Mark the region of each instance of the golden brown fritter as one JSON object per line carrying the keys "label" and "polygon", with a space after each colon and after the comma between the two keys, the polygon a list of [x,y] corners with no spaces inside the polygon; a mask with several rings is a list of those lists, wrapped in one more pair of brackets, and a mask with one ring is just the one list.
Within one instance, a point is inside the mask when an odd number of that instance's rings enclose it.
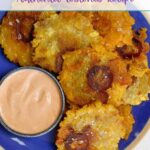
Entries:
{"label": "golden brown fritter", "polygon": [[[111,61],[112,71],[114,71],[114,74],[117,74],[115,78],[114,76],[114,81],[119,79],[120,78],[122,79],[120,83],[116,82],[113,83],[111,88],[107,90],[108,94],[110,95],[109,99],[109,103],[116,105],[126,104],[137,105],[144,101],[148,100],[148,94],[150,91],[150,72],[148,68],[147,62],[147,58],[145,55],[141,55],[140,57],[129,63],[125,63],[127,64],[126,67],[129,67],[127,73],[126,75],[126,73],[123,75],[119,73],[117,73],[117,66],[120,65],[120,72],[124,71],[123,70],[123,67],[118,63],[117,65],[117,61]],[[127,86],[121,83],[131,83]],[[126,79],[123,77],[126,76]]]}
{"label": "golden brown fritter", "polygon": [[3,18],[1,27],[0,28],[0,44],[3,49],[4,47],[4,53],[7,57],[9,60],[22,66],[34,65],[33,64],[32,59],[33,48],[30,42],[31,42],[32,39],[33,25],[37,20],[41,20],[48,17],[53,13],[50,12],[8,12],[4,18]]}
{"label": "golden brown fritter", "polygon": [[133,26],[135,22],[132,16],[130,16],[129,12],[83,12],[82,14],[88,18],[91,22],[93,26],[94,29],[99,32],[100,35],[104,38],[105,44],[106,49],[110,49],[114,51],[114,49],[118,50],[119,55],[123,56],[122,57],[128,59],[126,58],[137,57],[141,52],[145,53],[148,52],[149,48],[149,44],[144,40],[147,38],[146,30],[147,29],[143,28],[138,31],[134,31],[132,28],[132,24]]}
{"label": "golden brown fritter", "polygon": [[35,48],[34,55],[33,59],[35,63],[36,64],[50,71],[58,72],[61,71],[63,62],[62,55],[68,51],[73,51],[77,49],[86,47],[91,46],[99,41],[100,38],[98,32],[94,30],[92,25],[88,19],[79,13],[71,12],[63,12],[58,15],[59,14],[55,14],[48,18],[42,21],[40,21],[35,24],[34,39],[32,43],[34,48]]}
{"label": "golden brown fritter", "polygon": [[136,59],[141,53],[145,54],[149,51],[150,47],[149,48],[149,43],[145,42],[145,41],[147,37],[146,29],[144,28],[139,29],[141,30],[136,31],[132,29],[132,26],[134,23],[135,22],[132,16],[130,16],[129,12],[83,12],[81,13],[85,16],[92,22],[94,29],[98,31],[99,33],[103,38],[105,45],[104,43],[105,48],[113,51],[117,51],[119,56],[126,60]]}
{"label": "golden brown fritter", "polygon": [[[111,88],[112,81],[114,77],[113,76],[115,75],[111,69],[109,63],[111,60],[118,59],[117,54],[110,51],[111,52],[107,51],[106,50],[103,46],[99,46],[94,49],[89,48],[85,49],[77,50],[73,52],[68,53],[63,56],[64,61],[63,65],[63,69],[59,76],[60,82],[69,101],[75,104],[81,105],[81,106],[95,100],[100,99],[105,103],[106,103],[109,95],[108,95],[106,90],[110,88]],[[121,74],[127,74],[128,73],[124,72]],[[118,82],[122,82],[120,80],[120,78]],[[120,70],[118,69],[117,73]]]}
{"label": "golden brown fritter", "polygon": [[104,37],[105,41],[105,46],[109,49],[113,49],[121,43],[127,44],[128,45],[132,43],[132,25],[133,25],[135,21],[134,20],[130,15],[128,12],[83,12],[83,15],[87,17],[91,22],[95,30],[99,32],[100,35]]}
{"label": "golden brown fritter", "polygon": [[[60,124],[60,128],[58,131],[57,139],[56,144],[59,150],[107,150],[117,150],[120,139],[124,139],[128,131],[126,131],[128,127],[126,127],[124,114],[126,114],[126,112],[121,114],[116,108],[111,105],[103,105],[99,102],[101,101],[96,101],[96,102],[90,105],[84,107],[78,110],[68,110],[67,115],[64,120]],[[131,113],[127,114],[131,117],[132,117]],[[128,120],[130,126],[131,125],[130,120]]]}
{"label": "golden brown fritter", "polygon": [[32,39],[32,35],[33,25],[37,20],[40,13],[36,12],[8,12],[6,16],[3,18],[1,27],[0,40],[1,47],[4,48],[4,53],[10,61],[20,64],[21,66],[32,65],[32,53],[33,49],[30,43],[30,42]]}
{"label": "golden brown fritter", "polygon": [[[135,32],[134,30],[133,35],[132,41],[133,41],[132,45],[125,45],[116,49],[119,55],[122,59],[127,65],[127,70],[130,75],[132,78],[132,85],[131,83],[128,87],[118,84],[112,84],[112,88],[108,90],[109,95],[111,95],[110,99],[109,100],[110,103],[116,105],[120,105],[120,99],[122,99],[124,104],[138,105],[139,104],[143,101],[149,100],[148,99],[148,94],[150,91],[150,81],[149,83],[150,77],[150,73],[148,65],[148,60],[146,54],[149,50],[149,45],[145,40],[147,36],[145,28]],[[118,66],[119,64],[118,62],[113,61],[111,62],[112,70],[115,71],[117,75],[117,68],[114,66]],[[121,70],[123,70],[123,66],[122,68],[120,64],[120,71]],[[131,80],[128,79],[126,82]]]}
{"label": "golden brown fritter", "polygon": [[[140,69],[135,63],[126,61],[118,56],[116,52],[108,51],[104,47],[99,45],[100,46],[95,46],[95,49],[90,49],[90,48],[78,50],[68,53],[63,56],[64,62],[62,71],[59,76],[60,82],[63,88],[68,100],[73,103],[81,106],[98,99],[101,99],[103,103],[109,103],[118,106],[122,104],[127,104],[136,105],[148,99],[147,97],[150,90],[150,85],[149,81],[150,79],[148,66],[145,66]],[[142,64],[142,61],[137,61],[142,57],[147,63],[146,55],[144,58],[141,54],[135,61],[140,64]],[[144,74],[140,77],[135,74],[134,66],[140,72]]]}
{"label": "golden brown fritter", "polygon": [[[104,47],[102,46],[98,48],[100,49],[95,50],[90,48],[83,49],[68,53],[63,56],[64,61],[63,66],[62,72],[60,74],[59,79],[65,93],[69,101],[75,104],[81,105],[81,106],[90,102],[94,100],[101,99],[102,99],[105,104],[105,99],[107,99],[107,94],[105,91],[105,85],[109,86],[109,84],[111,84],[112,77],[109,67],[107,70],[107,62],[111,59],[115,58],[116,57],[115,53],[113,53],[106,51]],[[91,81],[95,78],[91,79],[90,80],[88,84],[88,80],[91,77],[87,77],[88,75],[88,71],[92,68],[97,66],[100,66],[102,71],[102,76],[103,76],[103,70],[105,75],[109,77],[106,80],[106,84],[102,82],[102,89],[104,85],[104,90],[99,91],[97,86],[91,84],[90,81],[94,82],[101,81],[97,79],[94,79],[98,81]],[[102,79],[103,77],[99,77]],[[92,74],[92,73],[93,72],[89,73]],[[99,75],[101,75],[100,72]],[[106,67],[106,72],[105,70]],[[95,86],[96,86],[96,87],[92,87]]]}

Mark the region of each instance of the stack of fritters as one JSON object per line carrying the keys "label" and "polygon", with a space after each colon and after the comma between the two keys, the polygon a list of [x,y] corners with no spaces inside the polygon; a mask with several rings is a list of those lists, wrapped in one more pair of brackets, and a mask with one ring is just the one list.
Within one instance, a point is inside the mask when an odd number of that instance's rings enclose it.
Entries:
{"label": "stack of fritters", "polygon": [[107,149],[114,150],[118,149],[118,144],[121,139],[127,139],[132,129],[134,121],[131,111],[133,105],[137,105],[144,101],[148,100],[148,94],[150,91],[150,73],[146,54],[149,50],[149,44],[144,41],[147,38],[146,29],[141,29],[137,31],[132,30],[132,26],[135,22],[128,12],[68,12],[50,13],[46,12],[42,13],[36,13],[29,12],[23,13],[9,12],[4,18],[0,30],[0,43],[8,59],[13,62],[18,63],[22,66],[31,65],[35,65],[57,73],[58,77],[66,96],[67,101],[70,106],[71,110],[67,111],[66,116],[60,125],[56,143],[59,150],[102,150]]}

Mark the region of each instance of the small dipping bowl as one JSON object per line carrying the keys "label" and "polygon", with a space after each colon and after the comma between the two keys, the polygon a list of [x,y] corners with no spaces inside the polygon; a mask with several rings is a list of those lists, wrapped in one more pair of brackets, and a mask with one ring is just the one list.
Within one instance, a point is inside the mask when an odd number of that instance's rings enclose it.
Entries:
{"label": "small dipping bowl", "polygon": [[[0,85],[0,121],[3,126],[10,132],[16,135],[24,137],[37,137],[45,134],[51,131],[57,126],[61,119],[63,115],[65,108],[65,98],[64,93],[58,81],[52,74],[45,70],[37,67],[21,67],[12,71],[2,78]],[[24,115],[27,113],[29,115]],[[16,81],[13,80],[16,79]]]}

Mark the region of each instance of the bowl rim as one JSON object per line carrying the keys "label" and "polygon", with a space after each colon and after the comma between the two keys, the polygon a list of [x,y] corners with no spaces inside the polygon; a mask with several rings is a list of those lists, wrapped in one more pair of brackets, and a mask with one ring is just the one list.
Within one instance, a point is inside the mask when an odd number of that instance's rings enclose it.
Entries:
{"label": "bowl rim", "polygon": [[41,132],[32,134],[27,134],[19,132],[14,130],[6,124],[3,120],[1,114],[0,117],[0,123],[6,130],[15,135],[23,137],[30,137],[28,138],[34,137],[38,137],[44,135],[48,133],[57,127],[57,126],[61,120],[64,114],[66,102],[65,101],[65,97],[64,92],[59,82],[56,78],[52,73],[47,71],[47,70],[37,67],[31,66],[27,66],[25,67],[20,67],[9,72],[5,75],[4,76],[0,81],[0,86],[2,85],[5,80],[6,79],[11,75],[21,70],[25,70],[28,69],[40,71],[49,76],[56,84],[60,92],[62,104],[62,107],[60,113],[54,123],[47,129]]}

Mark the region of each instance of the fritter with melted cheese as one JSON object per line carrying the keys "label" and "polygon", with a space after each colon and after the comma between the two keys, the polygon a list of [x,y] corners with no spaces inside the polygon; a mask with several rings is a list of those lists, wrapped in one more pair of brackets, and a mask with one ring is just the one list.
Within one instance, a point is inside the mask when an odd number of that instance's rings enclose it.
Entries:
{"label": "fritter with melted cheese", "polygon": [[35,48],[33,59],[34,63],[50,71],[57,72],[61,71],[62,67],[63,60],[62,57],[63,54],[69,51],[73,51],[77,49],[87,47],[99,42],[100,38],[98,32],[94,30],[92,25],[88,19],[81,14],[76,12],[63,12],[59,14],[55,14],[48,18],[42,21],[40,21],[35,24],[34,39],[32,43],[34,48]]}
{"label": "fritter with melted cheese", "polygon": [[[60,128],[58,131],[57,139],[56,143],[58,150],[110,150],[117,150],[120,139],[124,139],[126,136],[127,128],[125,124],[125,120],[126,116],[124,116],[124,114],[119,112],[116,108],[110,105],[103,105],[99,102],[101,101],[96,101],[96,102],[90,105],[86,106],[78,110],[68,110],[67,115],[64,120],[60,124]],[[130,113],[129,116],[133,119],[132,115]],[[132,129],[132,125],[129,123]]]}

